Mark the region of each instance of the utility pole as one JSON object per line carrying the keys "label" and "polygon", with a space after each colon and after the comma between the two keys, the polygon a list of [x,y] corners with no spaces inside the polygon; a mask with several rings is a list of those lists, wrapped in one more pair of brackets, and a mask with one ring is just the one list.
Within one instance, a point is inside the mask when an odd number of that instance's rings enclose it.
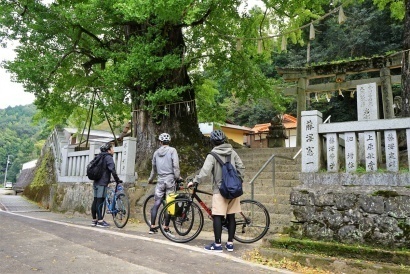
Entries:
{"label": "utility pole", "polygon": [[5,174],[3,187],[5,188],[7,176],[8,167],[10,162],[10,156],[11,156],[13,155],[8,155],[7,158],[7,160]]}

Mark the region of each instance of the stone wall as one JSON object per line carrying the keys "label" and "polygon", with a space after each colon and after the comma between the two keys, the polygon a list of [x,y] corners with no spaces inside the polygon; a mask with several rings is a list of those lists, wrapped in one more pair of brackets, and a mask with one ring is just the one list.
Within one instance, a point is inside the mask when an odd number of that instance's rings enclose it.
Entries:
{"label": "stone wall", "polygon": [[[393,173],[376,173],[364,175],[358,175],[350,174],[348,182],[339,180],[340,174],[324,174],[316,173],[312,184],[312,174],[306,174],[302,173],[300,178],[303,184],[293,189],[290,196],[290,200],[295,218],[293,222],[292,237],[305,237],[313,239],[335,241],[346,243],[360,243],[382,247],[410,247],[410,194],[408,173],[399,174]],[[360,185],[366,177],[372,178],[366,185]],[[395,185],[386,185],[396,181]]]}

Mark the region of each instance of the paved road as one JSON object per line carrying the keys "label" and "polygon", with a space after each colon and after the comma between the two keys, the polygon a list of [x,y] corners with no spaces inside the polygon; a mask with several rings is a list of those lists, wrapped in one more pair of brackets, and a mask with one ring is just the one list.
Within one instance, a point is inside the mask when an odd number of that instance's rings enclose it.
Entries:
{"label": "paved road", "polygon": [[291,273],[291,272],[254,264],[241,259],[242,254],[255,246],[236,243],[234,252],[211,254],[203,250],[203,245],[212,239],[212,234],[202,232],[198,238],[188,244],[177,244],[169,241],[160,234],[148,235],[146,226],[141,224],[129,224],[123,229],[89,227],[90,219],[79,216],[73,216],[48,212],[27,201],[21,196],[4,195],[0,193],[0,256],[1,260],[0,273],[115,273],[119,271],[123,273],[250,273]]}

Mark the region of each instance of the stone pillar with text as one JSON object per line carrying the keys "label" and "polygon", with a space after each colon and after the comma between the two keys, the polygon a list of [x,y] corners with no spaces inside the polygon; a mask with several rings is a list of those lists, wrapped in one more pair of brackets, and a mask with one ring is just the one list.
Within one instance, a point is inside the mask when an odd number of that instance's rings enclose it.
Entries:
{"label": "stone pillar with text", "polygon": [[121,169],[120,173],[123,181],[126,182],[130,183],[134,183],[136,179],[135,169],[136,149],[136,138],[132,137],[125,137],[123,143],[122,150]]}
{"label": "stone pillar with text", "polygon": [[[363,121],[378,120],[379,116],[378,87],[376,83],[368,83],[370,84],[357,85],[357,105],[358,121]],[[377,140],[380,137],[376,137],[371,142],[368,135],[373,136],[376,132],[368,132],[367,143],[372,142],[369,148],[365,146],[366,141],[364,135],[367,133],[359,133],[359,160],[361,164],[366,165],[366,170],[369,166],[369,158],[373,157],[374,152],[376,157],[376,163],[378,159],[378,151],[380,151]],[[372,165],[375,162],[370,161]],[[375,167],[373,165],[371,169]],[[369,149],[369,151],[365,151]]]}
{"label": "stone pillar with text", "polygon": [[321,167],[321,151],[322,147],[321,142],[319,135],[319,126],[322,122],[322,113],[316,110],[310,111],[301,111],[301,136],[302,158],[302,172],[318,172]]}

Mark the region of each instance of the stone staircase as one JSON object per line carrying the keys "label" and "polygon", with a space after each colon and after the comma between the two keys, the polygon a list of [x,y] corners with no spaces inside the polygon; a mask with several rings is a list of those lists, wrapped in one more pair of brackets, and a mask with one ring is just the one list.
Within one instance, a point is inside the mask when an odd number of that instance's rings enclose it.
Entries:
{"label": "stone staircase", "polygon": [[[275,157],[275,177],[273,173],[273,162],[269,163],[256,179],[254,182],[254,199],[260,202],[266,207],[270,214],[271,222],[269,233],[281,233],[285,229],[291,226],[291,222],[294,218],[289,200],[292,188],[300,184],[299,178],[299,174],[301,170],[301,162],[300,155],[294,160],[289,160]],[[236,150],[244,163],[246,168],[245,175],[244,194],[241,199],[251,198],[251,186],[248,184],[259,170],[272,155],[293,158],[295,154],[299,151],[299,148],[262,148],[260,149],[240,149]]]}
{"label": "stone staircase", "polygon": [[[292,188],[300,184],[299,179],[299,175],[301,168],[300,154],[294,161],[275,157],[275,180],[273,180],[273,166],[272,162],[267,165],[254,182],[254,200],[261,202],[266,207],[270,214],[271,224],[268,234],[277,233],[281,233],[283,229],[291,226],[291,220],[293,220],[293,215],[289,200]],[[245,173],[244,190],[244,194],[240,199],[251,199],[251,186],[249,183],[259,170],[272,155],[292,158],[299,150],[299,148],[270,148],[248,149],[237,149],[236,151],[243,161],[246,168]],[[142,207],[143,202],[147,196],[153,192],[154,186],[145,184],[144,186],[140,185],[138,188],[145,193],[136,203],[136,213],[132,212],[139,220],[143,222]],[[205,221],[203,231],[212,231],[212,222],[206,217],[204,212]],[[200,194],[201,199],[209,206],[211,206],[211,196]],[[211,184],[204,182],[199,188],[206,191],[211,191]]]}

